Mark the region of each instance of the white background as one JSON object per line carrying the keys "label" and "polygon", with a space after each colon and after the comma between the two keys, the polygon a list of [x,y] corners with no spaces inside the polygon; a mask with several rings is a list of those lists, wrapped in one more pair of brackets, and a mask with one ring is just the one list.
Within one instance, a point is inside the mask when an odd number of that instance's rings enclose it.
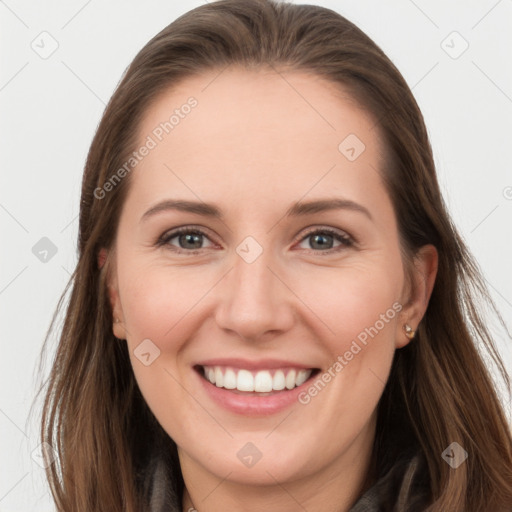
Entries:
{"label": "white background", "polygon": [[[1,147],[0,176],[0,328],[1,332],[0,431],[0,512],[53,511],[41,468],[30,456],[39,444],[38,409],[28,418],[38,381],[37,366],[43,339],[60,295],[76,262],[77,221],[81,176],[86,154],[104,107],[127,65],[146,42],[178,16],[204,2],[71,0],[67,2],[7,0],[0,2],[0,143]],[[315,1],[303,2],[330,7],[350,19],[378,43],[404,75],[422,109],[431,138],[442,189],[456,225],[479,262],[493,296],[510,329],[512,313],[512,227],[512,179],[510,151],[512,137],[512,0],[444,1],[439,0],[353,1]],[[57,253],[44,264],[32,253],[32,248],[42,237],[47,237],[57,246]],[[500,350],[508,366],[512,370],[512,349],[502,333],[497,335]],[[44,60],[30,45],[51,49],[52,37],[58,44],[57,50]],[[452,32],[457,31],[470,45],[458,58],[452,58],[445,50],[458,54],[464,41]]]}

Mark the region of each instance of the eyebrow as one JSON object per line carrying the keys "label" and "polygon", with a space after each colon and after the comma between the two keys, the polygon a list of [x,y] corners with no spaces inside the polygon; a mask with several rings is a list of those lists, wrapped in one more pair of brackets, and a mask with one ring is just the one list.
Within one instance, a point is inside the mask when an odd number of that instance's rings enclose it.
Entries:
{"label": "eyebrow", "polygon": [[[371,220],[374,220],[368,209],[361,205],[353,201],[339,198],[332,199],[326,199],[314,200],[306,202],[296,202],[288,209],[285,215],[287,217],[303,216],[338,209],[349,210],[362,213]],[[157,214],[165,211],[174,210],[196,214],[221,220],[224,218],[220,208],[214,204],[198,201],[176,200],[168,199],[158,203],[145,212],[142,217],[141,221],[145,220]]]}

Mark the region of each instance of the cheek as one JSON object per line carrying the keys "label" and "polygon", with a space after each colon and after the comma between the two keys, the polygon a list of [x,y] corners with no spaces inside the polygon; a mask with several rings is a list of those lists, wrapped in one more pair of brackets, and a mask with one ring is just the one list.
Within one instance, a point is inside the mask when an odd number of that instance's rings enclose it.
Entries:
{"label": "cheek", "polygon": [[399,289],[402,277],[392,266],[384,266],[381,261],[380,265],[356,265],[327,272],[317,272],[308,279],[308,286],[297,282],[296,287],[298,294],[316,315],[318,325],[323,324],[322,331],[327,333],[325,340],[329,340],[330,352],[337,355],[349,350],[354,340],[358,340],[360,345],[370,347],[369,340],[380,339],[383,343],[392,339],[394,335],[394,329],[401,309]]}
{"label": "cheek", "polygon": [[[330,443],[341,449],[343,444],[357,435],[373,414],[388,378],[395,350],[395,337],[396,327],[402,306],[398,301],[397,285],[400,281],[400,274],[386,271],[383,267],[347,268],[333,273],[327,278],[314,281],[304,302],[321,317],[315,320],[316,332],[320,331],[327,333],[320,340],[329,355],[324,370],[299,398],[311,418],[323,417],[325,423],[332,431],[345,433],[337,440],[329,439]],[[317,432],[317,420],[297,426],[312,436]]]}
{"label": "cheek", "polygon": [[[127,341],[131,362],[138,385],[149,407],[164,425],[172,427],[167,429],[170,434],[176,426],[171,411],[181,408],[192,399],[187,391],[191,375],[190,361],[186,359],[186,348],[200,327],[205,314],[204,309],[208,292],[218,280],[218,276],[210,269],[199,271],[190,267],[176,267],[147,264],[137,265],[136,259],[129,259],[131,263],[125,267],[120,266],[118,272],[119,286],[125,324]],[[196,421],[203,425],[205,418],[192,408],[181,423],[179,429],[183,430],[183,422]]]}
{"label": "cheek", "polygon": [[193,315],[193,308],[211,287],[208,279],[201,278],[198,274],[179,268],[159,268],[155,266],[142,269],[127,269],[121,290],[123,313],[129,337],[133,343],[146,338],[152,339],[164,350],[177,348],[172,342],[169,346],[169,340],[180,340],[177,334],[180,330],[183,319],[189,315]]}
{"label": "cheek", "polygon": [[[193,325],[190,321],[194,312],[193,307],[204,294],[205,290],[193,286],[196,279],[188,280],[183,277],[192,274],[175,269],[147,267],[126,269],[125,275],[119,273],[120,291],[131,363],[138,386],[148,406],[163,427],[172,438],[179,439],[186,437],[186,432],[195,424],[204,425],[205,418],[192,406],[188,386],[190,367],[182,362],[182,348],[193,334]],[[180,422],[176,421],[176,411],[182,411],[187,407],[187,414],[180,414]]]}
{"label": "cheek", "polygon": [[[395,337],[401,309],[399,292],[403,276],[395,263],[386,265],[381,261],[374,261],[367,265],[359,264],[337,270],[310,280],[312,284],[304,301],[319,317],[316,321],[316,332],[322,331],[326,333],[321,342],[329,355],[326,370],[318,377],[324,381],[311,389],[303,397],[303,403],[314,402],[313,409],[320,414],[319,406],[324,411],[332,411],[334,415],[330,422],[342,431],[356,432],[370,416],[377,404],[388,378],[395,350]],[[335,411],[344,411],[343,415],[336,414]]]}

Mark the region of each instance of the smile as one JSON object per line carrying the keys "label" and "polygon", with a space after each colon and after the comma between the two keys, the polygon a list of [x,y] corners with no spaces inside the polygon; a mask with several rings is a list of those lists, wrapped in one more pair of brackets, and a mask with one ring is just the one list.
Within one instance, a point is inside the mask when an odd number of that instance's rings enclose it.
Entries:
{"label": "smile", "polygon": [[238,415],[249,416],[263,416],[275,414],[298,403],[298,396],[320,372],[320,368],[310,368],[281,361],[256,362],[248,360],[231,360],[204,362],[193,367],[199,380],[201,392],[206,398],[222,408]]}
{"label": "smile", "polygon": [[204,377],[217,387],[229,390],[236,390],[242,392],[269,393],[273,391],[291,390],[301,385],[309,379],[316,369],[287,368],[277,369],[268,369],[256,371],[245,369],[221,366],[201,366],[200,369]]}

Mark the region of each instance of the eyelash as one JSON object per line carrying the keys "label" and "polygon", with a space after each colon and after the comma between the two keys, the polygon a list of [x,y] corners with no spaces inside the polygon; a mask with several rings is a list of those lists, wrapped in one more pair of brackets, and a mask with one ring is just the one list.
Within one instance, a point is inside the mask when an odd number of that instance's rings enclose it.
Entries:
{"label": "eyelash", "polygon": [[[182,227],[169,232],[165,232],[156,242],[156,247],[163,247],[165,246],[175,252],[181,254],[185,253],[191,255],[199,254],[203,249],[188,250],[173,246],[170,244],[170,240],[182,234],[199,234],[208,238],[208,235],[201,229],[190,227]],[[328,234],[332,236],[342,244],[340,246],[324,250],[319,250],[311,249],[309,250],[316,253],[331,254],[337,252],[344,248],[354,247],[356,241],[350,236],[346,234],[342,234],[331,228],[316,228],[309,231],[299,240],[299,243],[311,236],[317,234]]]}

